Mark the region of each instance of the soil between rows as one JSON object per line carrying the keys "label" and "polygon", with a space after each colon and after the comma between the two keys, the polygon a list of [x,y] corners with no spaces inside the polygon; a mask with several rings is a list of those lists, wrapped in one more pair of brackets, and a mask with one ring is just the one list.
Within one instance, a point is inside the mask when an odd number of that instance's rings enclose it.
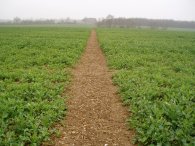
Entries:
{"label": "soil between rows", "polygon": [[99,46],[95,30],[94,29],[91,33],[87,46],[79,62],[73,71],[73,79],[68,92],[69,98],[67,102],[68,110],[64,123],[65,126],[60,126],[60,131],[62,131],[62,135],[58,138],[53,138],[54,145],[59,146],[132,146],[131,141],[133,136],[133,132],[129,131],[126,122],[128,115],[127,109],[123,106],[119,96],[117,94],[117,88],[113,84],[111,79],[112,75],[109,71],[107,67],[105,58]]}

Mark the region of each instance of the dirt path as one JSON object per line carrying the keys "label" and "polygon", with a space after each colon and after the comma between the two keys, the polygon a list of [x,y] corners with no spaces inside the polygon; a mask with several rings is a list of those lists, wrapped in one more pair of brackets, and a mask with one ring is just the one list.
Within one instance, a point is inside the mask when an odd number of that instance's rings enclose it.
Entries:
{"label": "dirt path", "polygon": [[99,46],[97,41],[96,32],[92,31],[90,38],[89,38],[87,47],[80,61],[76,67],[73,71],[74,78],[71,85],[69,93],[70,98],[67,103],[68,107],[68,112],[66,117],[65,122],[66,127],[61,129],[63,132],[60,138],[55,138],[54,142],[56,146],[64,145],[65,146],[131,146],[132,133],[128,129],[126,124],[125,126],[125,121],[127,118],[128,113],[121,103],[120,98],[116,93],[117,89],[112,83],[111,79],[111,75],[108,70],[105,59]]}

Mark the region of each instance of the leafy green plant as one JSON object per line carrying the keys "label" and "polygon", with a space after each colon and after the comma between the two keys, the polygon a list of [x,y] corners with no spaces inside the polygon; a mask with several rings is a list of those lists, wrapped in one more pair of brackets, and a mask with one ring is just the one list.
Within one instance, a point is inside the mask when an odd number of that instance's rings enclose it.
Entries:
{"label": "leafy green plant", "polygon": [[132,115],[129,119],[129,123],[130,127],[135,129],[136,133],[136,142],[142,145],[175,146],[190,146],[195,145],[195,53],[191,53],[195,51],[195,32],[162,31],[143,29],[102,29],[98,29],[98,36],[101,47],[106,55],[109,67],[117,70],[116,74],[113,77],[113,82],[119,86],[119,91],[125,104],[129,106]]}
{"label": "leafy green plant", "polygon": [[42,27],[19,27],[1,27],[0,30],[0,102],[0,146],[15,145],[40,145],[42,141],[47,140],[52,132],[50,129],[53,123],[65,116],[66,107],[64,99],[65,99],[63,92],[64,89],[70,80],[70,73],[68,68],[73,66],[76,63],[84,49],[89,35],[89,30],[86,28]]}

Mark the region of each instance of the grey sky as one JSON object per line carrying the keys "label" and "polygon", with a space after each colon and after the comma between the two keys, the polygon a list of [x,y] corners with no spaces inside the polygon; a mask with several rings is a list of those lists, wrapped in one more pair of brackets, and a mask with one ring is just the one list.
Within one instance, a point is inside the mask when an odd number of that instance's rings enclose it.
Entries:
{"label": "grey sky", "polygon": [[84,17],[94,17],[99,18],[106,17],[109,13],[117,17],[130,17],[153,18],[164,19],[187,20],[191,20],[195,21],[195,0],[0,0],[0,19],[11,19],[17,16],[25,19],[34,18],[32,19],[43,18],[64,18],[68,17],[76,19],[81,19]]}

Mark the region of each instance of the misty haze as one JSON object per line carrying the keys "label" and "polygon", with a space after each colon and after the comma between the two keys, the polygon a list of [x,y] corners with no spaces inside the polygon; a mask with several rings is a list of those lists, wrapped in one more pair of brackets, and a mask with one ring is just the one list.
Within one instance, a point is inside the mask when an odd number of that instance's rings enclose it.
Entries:
{"label": "misty haze", "polygon": [[195,16],[195,0],[105,0],[85,0],[81,1],[75,0],[0,0],[0,146],[118,146],[195,146]]}

